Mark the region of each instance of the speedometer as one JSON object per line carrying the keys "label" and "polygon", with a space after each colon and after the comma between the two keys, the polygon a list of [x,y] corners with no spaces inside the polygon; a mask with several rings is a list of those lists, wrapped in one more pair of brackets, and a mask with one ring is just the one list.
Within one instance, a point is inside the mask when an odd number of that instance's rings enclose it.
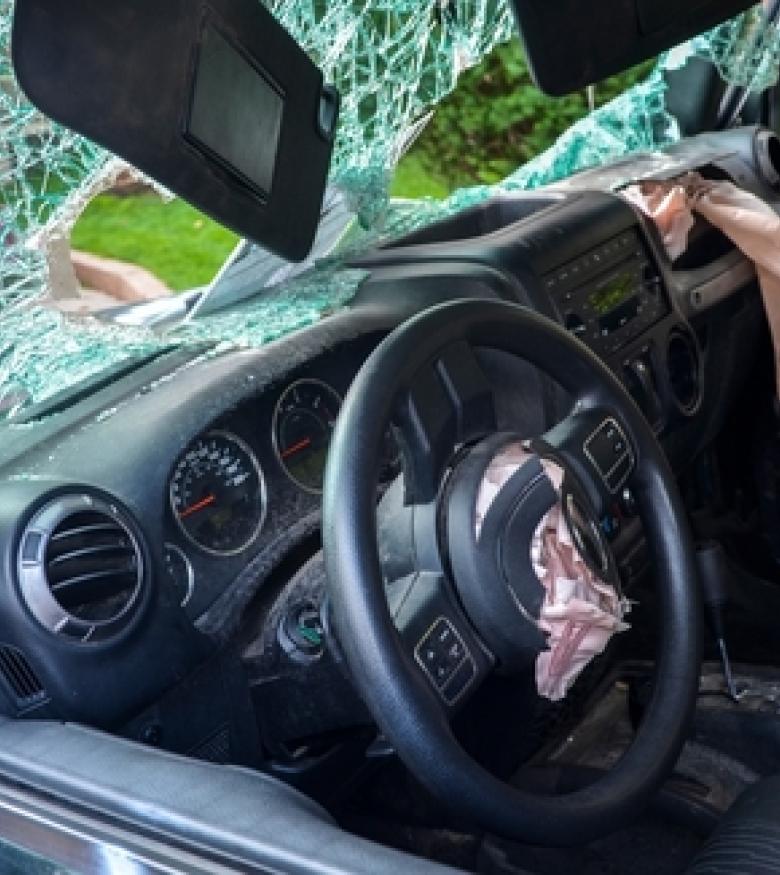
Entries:
{"label": "speedometer", "polygon": [[248,547],[258,534],[262,526],[266,510],[266,496],[264,478],[256,458],[245,442],[228,432],[213,431],[196,440],[187,450],[178,463],[171,478],[169,492],[173,515],[184,534],[195,544],[207,552],[222,555],[239,553]]}

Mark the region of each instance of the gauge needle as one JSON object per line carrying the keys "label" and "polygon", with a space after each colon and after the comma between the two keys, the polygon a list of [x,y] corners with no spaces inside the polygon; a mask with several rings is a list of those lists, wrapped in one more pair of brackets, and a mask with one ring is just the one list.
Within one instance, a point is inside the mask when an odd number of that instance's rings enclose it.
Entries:
{"label": "gauge needle", "polygon": [[288,448],[281,453],[281,458],[284,459],[302,450],[311,445],[312,441],[311,437],[306,437]]}
{"label": "gauge needle", "polygon": [[185,509],[179,514],[179,518],[183,519],[214,503],[217,497],[213,494],[211,494]]}

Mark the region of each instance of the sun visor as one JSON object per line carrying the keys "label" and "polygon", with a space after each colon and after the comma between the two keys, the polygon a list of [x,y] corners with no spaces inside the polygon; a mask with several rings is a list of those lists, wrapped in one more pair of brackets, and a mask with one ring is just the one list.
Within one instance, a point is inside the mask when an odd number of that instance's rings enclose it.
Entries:
{"label": "sun visor", "polygon": [[748,0],[592,0],[511,0],[533,78],[540,88],[548,94],[559,96],[584,88],[652,57],[742,12],[755,4]]}
{"label": "sun visor", "polygon": [[46,115],[114,152],[227,227],[292,261],[306,257],[317,227],[331,157],[339,103],[336,90],[324,84],[321,71],[258,0],[211,0],[199,4],[190,0],[67,0],[16,0],[13,35],[13,61],[19,83],[31,101]]}

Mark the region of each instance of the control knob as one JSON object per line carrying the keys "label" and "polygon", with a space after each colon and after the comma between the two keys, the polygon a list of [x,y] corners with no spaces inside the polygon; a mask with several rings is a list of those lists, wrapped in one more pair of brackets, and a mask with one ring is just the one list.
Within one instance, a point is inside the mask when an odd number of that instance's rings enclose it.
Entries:
{"label": "control knob", "polygon": [[572,312],[568,312],[564,318],[564,325],[566,329],[577,337],[582,338],[586,332],[586,324],[579,314]]}
{"label": "control knob", "polygon": [[659,421],[661,414],[660,404],[654,383],[652,371],[649,363],[642,357],[629,361],[624,370],[624,382],[628,391],[650,424],[654,425]]}

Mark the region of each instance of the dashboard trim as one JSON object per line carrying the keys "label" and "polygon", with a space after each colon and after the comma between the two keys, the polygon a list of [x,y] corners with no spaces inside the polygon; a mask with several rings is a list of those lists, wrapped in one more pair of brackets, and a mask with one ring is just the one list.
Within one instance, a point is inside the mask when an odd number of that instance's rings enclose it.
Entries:
{"label": "dashboard trim", "polygon": [[716,305],[741,289],[757,277],[755,266],[743,256],[736,264],[730,266],[713,278],[692,289],[688,294],[689,307],[692,312],[700,312]]}

